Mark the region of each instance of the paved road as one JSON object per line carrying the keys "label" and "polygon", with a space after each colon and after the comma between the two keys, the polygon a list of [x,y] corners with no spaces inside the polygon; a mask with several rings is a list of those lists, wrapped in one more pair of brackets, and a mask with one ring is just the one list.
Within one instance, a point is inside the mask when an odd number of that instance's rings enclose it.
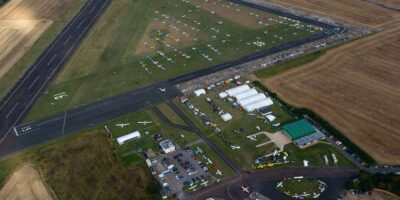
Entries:
{"label": "paved road", "polygon": [[77,16],[69,23],[45,51],[23,76],[15,85],[0,103],[0,142],[2,142],[11,131],[12,127],[21,122],[30,109],[33,103],[43,92],[47,87],[51,81],[63,67],[84,37],[112,0],[88,0]]}
{"label": "paved road", "polygon": [[325,200],[337,199],[338,196],[344,188],[344,183],[354,177],[358,174],[358,169],[331,168],[287,168],[283,169],[275,169],[253,173],[241,172],[241,178],[231,179],[218,183],[216,183],[185,197],[185,199],[206,199],[212,197],[218,197],[230,199],[243,199],[249,195],[241,190],[241,186],[250,186],[250,192],[257,192],[266,196],[272,199],[282,200],[289,199],[293,199],[277,191],[275,188],[278,182],[287,177],[301,176],[317,178],[328,184],[328,188],[326,190],[319,198]]}
{"label": "paved road", "polygon": [[195,131],[190,127],[184,125],[172,123],[156,106],[154,106],[151,108],[154,113],[165,123],[170,126],[176,128],[184,130],[191,132]]}

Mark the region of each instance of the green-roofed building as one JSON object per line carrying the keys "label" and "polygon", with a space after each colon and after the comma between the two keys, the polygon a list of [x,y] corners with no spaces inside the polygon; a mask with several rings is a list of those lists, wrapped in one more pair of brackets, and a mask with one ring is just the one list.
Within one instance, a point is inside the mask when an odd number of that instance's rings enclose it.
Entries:
{"label": "green-roofed building", "polygon": [[292,140],[296,140],[303,137],[307,136],[316,132],[316,129],[307,121],[308,120],[302,119],[282,126],[283,131],[290,136]]}

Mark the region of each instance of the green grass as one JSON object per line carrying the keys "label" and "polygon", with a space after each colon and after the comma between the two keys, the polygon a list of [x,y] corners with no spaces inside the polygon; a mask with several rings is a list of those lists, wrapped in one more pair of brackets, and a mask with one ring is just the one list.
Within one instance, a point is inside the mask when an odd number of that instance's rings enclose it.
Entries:
{"label": "green grass", "polygon": [[[258,132],[260,132],[255,128],[258,126],[264,131],[272,133],[278,130],[269,124],[265,124],[262,120],[254,116],[250,116],[244,111],[239,108],[232,108],[227,101],[215,97],[219,92],[234,86],[230,85],[226,85],[219,89],[215,89],[207,94],[199,97],[192,97],[191,95],[188,101],[209,117],[211,121],[217,124],[222,131],[221,133],[216,133],[213,128],[205,126],[200,117],[193,114],[188,107],[184,105],[177,100],[175,102],[180,108],[203,132],[212,142],[222,150],[224,154],[236,164],[240,168],[246,170],[253,164],[255,159],[273,152],[276,146],[269,144],[258,148],[254,147],[264,141],[260,138],[259,142],[254,142],[245,137]],[[213,111],[213,107],[207,103],[207,98],[211,98],[215,104],[222,108],[226,112],[230,113],[233,117],[232,121],[224,122],[217,113]],[[292,117],[289,115],[275,102],[272,109],[277,116],[276,122],[280,122],[282,124],[291,121]],[[242,148],[237,151],[231,150],[231,145],[238,145]],[[234,130],[238,129],[243,128],[243,132],[235,133]]]}
{"label": "green grass", "polygon": [[[286,24],[273,23],[269,26],[255,29],[248,28],[209,12],[178,0],[173,0],[171,4],[163,0],[155,0],[151,1],[143,0],[132,1],[128,0],[113,1],[113,2],[59,76],[55,82],[34,106],[26,121],[38,119],[70,108],[124,92],[158,81],[163,80],[231,60],[311,35],[312,33],[304,29],[299,30]],[[141,55],[135,53],[138,44],[150,22],[157,18],[161,19],[161,13],[180,20],[182,24],[186,23],[189,27],[195,26],[202,30],[196,33],[197,41],[192,41],[192,46],[185,44],[176,45],[177,49],[191,55],[190,59],[184,58],[178,53],[164,45],[158,45],[175,63],[171,64],[161,56],[154,53],[149,54],[168,70],[163,71],[156,67]],[[69,96],[61,101],[53,101],[53,95],[60,92],[67,92]],[[199,54],[198,49],[214,58],[211,62],[206,60]],[[258,38],[267,43],[262,47],[256,47],[253,43]],[[208,43],[221,51],[223,55],[219,56],[209,48]],[[149,75],[139,63],[143,62],[153,72]],[[282,40],[274,38],[274,34],[284,36]],[[215,33],[211,28],[219,28],[219,33]],[[193,21],[200,21],[201,25],[196,25]],[[271,17],[278,20],[277,15]],[[185,15],[191,19],[181,17]],[[291,34],[297,31],[297,35]],[[216,22],[221,20],[222,24]],[[268,30],[268,34],[263,33]],[[216,34],[216,38],[211,37]],[[197,47],[194,51],[192,47]],[[226,34],[230,34],[229,38]]]}
{"label": "green grass", "polygon": [[285,146],[284,151],[288,153],[289,157],[290,163],[283,165],[286,166],[303,166],[303,160],[309,161],[309,166],[324,166],[324,160],[323,155],[327,155],[329,162],[329,167],[336,167],[333,161],[331,154],[335,154],[338,160],[337,167],[354,167],[354,165],[342,155],[342,154],[329,144],[323,143],[319,143],[314,145],[313,145],[304,149],[299,148],[293,144],[289,144]]}
{"label": "green grass", "polygon": [[253,73],[259,78],[267,78],[278,74],[284,71],[294,68],[313,61],[322,56],[327,52],[323,50],[321,51],[317,51],[294,59],[277,65],[256,71]]}
{"label": "green grass", "polygon": [[72,3],[60,17],[56,19],[53,23],[42,35],[34,44],[16,64],[0,79],[0,97],[3,97],[12,87],[23,74],[37,59],[41,54],[45,50],[61,31],[72,18],[78,13],[80,9],[87,0],[77,0]]}
{"label": "green grass", "polygon": [[319,183],[317,179],[312,179],[306,178],[300,179],[296,179],[290,178],[292,179],[283,180],[282,187],[278,187],[277,190],[290,196],[295,195],[300,195],[304,193],[304,192],[311,195],[307,197],[304,197],[304,199],[313,199],[313,193],[317,194],[321,193],[319,189],[320,186],[323,187],[323,184]]}
{"label": "green grass", "polygon": [[[44,146],[36,150],[31,154],[30,158],[43,176],[46,183],[51,187],[58,199],[156,199],[160,199],[159,195],[148,190],[148,186],[152,184],[153,181],[150,174],[144,165],[136,165],[132,167],[124,167],[112,151],[112,147],[110,142],[103,133],[95,131],[90,131],[77,137],[57,143]],[[131,185],[136,185],[132,189]]]}
{"label": "green grass", "polygon": [[166,104],[165,103],[157,105],[158,109],[173,123],[182,125],[186,125],[187,127],[187,125],[172,109]]}

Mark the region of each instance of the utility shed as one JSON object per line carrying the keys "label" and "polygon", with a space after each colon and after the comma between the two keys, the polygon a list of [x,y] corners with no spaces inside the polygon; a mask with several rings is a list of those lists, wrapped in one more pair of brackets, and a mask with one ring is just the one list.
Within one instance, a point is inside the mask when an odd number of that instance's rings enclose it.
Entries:
{"label": "utility shed", "polygon": [[302,119],[282,126],[283,131],[293,140],[296,140],[303,137],[307,136],[316,132],[315,128],[306,120],[304,119]]}

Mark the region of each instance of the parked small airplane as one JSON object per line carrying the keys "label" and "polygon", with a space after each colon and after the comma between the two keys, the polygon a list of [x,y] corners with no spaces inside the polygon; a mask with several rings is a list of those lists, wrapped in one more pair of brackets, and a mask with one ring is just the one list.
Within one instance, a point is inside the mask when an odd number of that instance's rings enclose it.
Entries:
{"label": "parked small airplane", "polygon": [[114,125],[117,126],[123,128],[126,126],[131,125],[128,123],[122,123]]}
{"label": "parked small airplane", "polygon": [[257,141],[256,137],[254,136],[247,136],[247,138],[253,141]]}
{"label": "parked small airplane", "polygon": [[166,92],[166,88],[159,88],[160,91],[164,93]]}
{"label": "parked small airplane", "polygon": [[207,186],[207,185],[209,181],[205,181],[203,178],[201,181],[201,185],[203,186]]}
{"label": "parked small airplane", "polygon": [[136,123],[144,125],[150,124],[153,122],[151,121],[140,121]]}
{"label": "parked small airplane", "polygon": [[231,145],[231,149],[233,150],[237,150],[240,149],[240,146],[236,145]]}
{"label": "parked small airplane", "polygon": [[248,185],[247,187],[241,186],[241,189],[242,187],[243,192],[250,193]]}
{"label": "parked small airplane", "polygon": [[219,174],[217,175],[222,176],[222,172],[219,170],[217,170],[216,174]]}

